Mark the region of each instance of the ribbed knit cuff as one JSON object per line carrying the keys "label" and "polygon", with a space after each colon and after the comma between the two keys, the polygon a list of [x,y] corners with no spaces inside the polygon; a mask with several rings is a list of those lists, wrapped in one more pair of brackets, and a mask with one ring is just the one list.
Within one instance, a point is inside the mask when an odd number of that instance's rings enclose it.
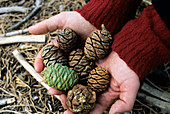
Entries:
{"label": "ribbed knit cuff", "polygon": [[170,49],[169,51],[168,47],[170,44],[170,31],[165,24],[161,19],[156,11],[153,6],[149,6],[144,10],[139,18],[130,21],[124,26],[120,32],[113,36],[114,40],[114,42],[112,45],[112,49],[118,53],[120,57],[121,58],[125,61],[130,68],[138,74],[141,80],[143,79],[145,75],[151,71],[154,68],[160,64],[164,63],[165,62],[170,61]]}
{"label": "ribbed knit cuff", "polygon": [[134,18],[136,10],[139,5],[141,1],[141,0],[105,0],[91,0],[88,4],[84,6],[80,9],[76,10],[78,12],[88,21],[97,28],[100,29],[101,29],[101,24],[104,24],[107,30],[108,30],[111,32],[112,36],[113,34],[118,32],[126,22],[133,18]]}

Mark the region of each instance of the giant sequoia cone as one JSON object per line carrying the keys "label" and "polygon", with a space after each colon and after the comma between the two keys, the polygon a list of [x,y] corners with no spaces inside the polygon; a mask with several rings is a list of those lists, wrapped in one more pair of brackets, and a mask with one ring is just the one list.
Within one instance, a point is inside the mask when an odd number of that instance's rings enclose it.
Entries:
{"label": "giant sequoia cone", "polygon": [[64,90],[68,90],[72,88],[76,83],[77,85],[78,80],[78,76],[74,70],[70,69],[66,66],[62,66],[61,64],[54,64],[56,65],[51,65],[44,70],[43,73],[44,74],[46,83],[51,87],[56,88],[54,89]]}
{"label": "giant sequoia cone", "polygon": [[72,51],[69,56],[69,67],[75,71],[79,76],[80,81],[83,82],[85,79],[85,83],[87,80],[86,80],[90,72],[94,67],[94,62],[93,62],[86,57],[82,49],[77,49],[73,51]]}
{"label": "giant sequoia cone", "polygon": [[62,52],[58,47],[51,45],[49,45],[45,47],[42,52],[42,57],[45,68],[46,67],[50,66],[51,64],[55,65],[53,64],[59,63],[63,65],[66,65],[67,67],[67,59]]}
{"label": "giant sequoia cone", "polygon": [[70,111],[71,110],[73,112],[79,113],[83,114],[81,113],[86,113],[90,111],[90,110],[94,108],[95,103],[96,99],[96,95],[95,91],[92,91],[91,88],[87,87],[89,86],[85,86],[78,84],[74,86],[72,90],[69,90],[68,94],[67,95],[66,103]]}
{"label": "giant sequoia cone", "polygon": [[72,49],[73,50],[76,45],[76,42],[78,38],[76,32],[69,28],[66,28],[58,32],[58,36],[57,41],[60,49],[62,49],[65,53],[69,53]]}
{"label": "giant sequoia cone", "polygon": [[89,87],[90,86],[94,91],[98,92],[102,92],[106,90],[109,84],[110,80],[110,73],[103,68],[101,67],[97,67],[91,71],[89,75],[87,83]]}
{"label": "giant sequoia cone", "polygon": [[87,39],[85,43],[84,51],[86,55],[89,59],[95,60],[104,58],[105,57],[109,54],[111,43],[112,45],[112,37],[110,33],[108,33],[110,32],[106,30],[103,24],[102,25],[102,30],[98,30],[92,33]]}

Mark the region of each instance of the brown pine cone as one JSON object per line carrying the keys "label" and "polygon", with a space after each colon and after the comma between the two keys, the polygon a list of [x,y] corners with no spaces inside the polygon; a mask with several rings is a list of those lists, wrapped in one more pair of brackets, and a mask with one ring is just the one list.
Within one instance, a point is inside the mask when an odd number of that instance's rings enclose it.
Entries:
{"label": "brown pine cone", "polygon": [[87,82],[87,78],[90,72],[94,67],[94,62],[88,59],[84,54],[83,50],[81,49],[77,49],[73,51],[72,51],[69,56],[69,60],[68,64],[69,62],[69,67],[75,71],[79,76],[80,81],[82,82],[84,82],[82,81]]}
{"label": "brown pine cone", "polygon": [[102,92],[106,90],[110,82],[110,73],[103,68],[101,67],[97,67],[91,71],[89,75],[87,83],[89,87],[90,86],[92,89],[93,90],[99,93],[100,92]]}
{"label": "brown pine cone", "polygon": [[88,112],[92,109],[94,108],[96,99],[96,95],[95,91],[92,91],[91,88],[87,87],[89,86],[85,86],[78,84],[74,86],[72,90],[69,90],[69,91],[67,95],[66,103],[70,111],[71,110],[72,112],[84,114]]}
{"label": "brown pine cone", "polygon": [[87,39],[85,43],[84,52],[89,59],[96,60],[101,59],[105,57],[109,54],[110,50],[110,47],[112,43],[112,37],[110,33],[105,28],[103,24],[102,26],[102,30],[98,30],[92,33]]}
{"label": "brown pine cone", "polygon": [[66,53],[68,53],[74,49],[76,45],[76,42],[78,38],[76,32],[69,28],[66,28],[60,31],[58,31],[58,38],[56,38],[60,49],[64,51]]}
{"label": "brown pine cone", "polygon": [[43,49],[42,56],[43,62],[45,67],[47,67],[51,65],[51,64],[55,65],[57,63],[67,66],[67,59],[59,48],[53,45],[49,45],[47,46]]}

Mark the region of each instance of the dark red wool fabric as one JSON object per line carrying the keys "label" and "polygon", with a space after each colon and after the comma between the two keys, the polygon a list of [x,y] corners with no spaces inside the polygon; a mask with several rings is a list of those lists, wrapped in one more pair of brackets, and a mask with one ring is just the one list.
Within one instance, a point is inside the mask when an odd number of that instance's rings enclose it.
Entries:
{"label": "dark red wool fabric", "polygon": [[[127,1],[121,0],[91,0],[89,3],[77,11],[78,12],[87,20],[96,27],[96,28],[101,29],[101,24],[105,24],[106,28],[107,29],[112,33],[114,40],[113,44],[112,45],[112,49],[117,52],[122,59],[128,64],[128,66],[138,74],[141,80],[142,80],[145,75],[155,67],[160,64],[162,63],[170,60],[170,50],[168,49],[168,45],[170,45],[170,32],[164,22],[163,22],[153,6],[150,6],[146,8],[138,19],[134,19],[130,21],[129,20],[133,18],[135,14],[137,6],[138,6],[141,1],[142,0],[125,0]],[[125,22],[127,24],[124,26]],[[116,32],[120,31],[119,33]],[[117,33],[116,35],[113,34]]]}
{"label": "dark red wool fabric", "polygon": [[125,0],[127,1],[121,0],[90,0],[92,1],[88,2],[89,3],[80,9],[76,10],[78,12],[87,20],[93,25],[97,28],[100,29],[101,29],[101,24],[104,24],[106,28],[106,29],[110,31],[112,35],[118,32],[125,23],[131,19],[134,18],[136,10],[139,5],[141,1],[142,0]]}
{"label": "dark red wool fabric", "polygon": [[167,61],[170,61],[170,49],[169,51],[168,47],[170,44],[170,31],[162,20],[156,11],[153,6],[148,6],[142,13],[138,19],[135,19],[130,21],[124,26],[120,32],[113,36],[114,40],[114,42],[112,45],[112,49],[117,52],[122,59],[127,63],[129,67],[135,71],[139,76],[141,80],[143,79],[145,75],[155,67],[160,64]]}

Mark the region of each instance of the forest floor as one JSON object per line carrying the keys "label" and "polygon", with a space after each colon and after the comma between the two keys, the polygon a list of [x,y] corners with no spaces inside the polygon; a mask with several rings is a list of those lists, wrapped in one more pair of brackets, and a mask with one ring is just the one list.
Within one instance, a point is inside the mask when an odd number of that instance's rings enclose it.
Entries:
{"label": "forest floor", "polygon": [[[46,37],[46,41],[40,43],[36,42],[32,43],[22,42],[23,43],[0,44],[0,113],[6,114],[25,113],[31,114],[32,113],[53,113],[58,114],[63,113],[65,109],[62,106],[60,102],[57,98],[52,95],[49,95],[45,87],[44,87],[27,71],[24,68],[17,60],[13,55],[12,52],[17,49],[24,57],[31,66],[35,65],[34,64],[35,58],[41,48],[54,39],[53,33],[52,32],[45,35]],[[27,29],[28,27],[51,17],[63,11],[72,11],[80,8],[86,4],[89,0],[27,0],[0,0],[0,8],[6,7],[19,6],[23,8],[28,8],[24,11],[6,12],[0,12],[0,34],[4,34],[10,32]],[[170,77],[169,72],[170,74],[170,63],[168,62],[158,67],[151,72],[143,82],[141,85],[141,89],[140,90],[133,109],[131,112],[127,112],[127,114],[139,114],[168,113],[164,104],[166,100],[159,99],[160,103],[153,102],[148,99],[147,95],[155,98],[153,93],[149,93],[145,91],[144,87],[142,87],[143,83],[147,83],[154,88],[160,89],[161,91],[169,94],[170,90],[170,82],[168,81]],[[141,3],[138,9],[136,14],[136,18],[138,17],[144,8],[151,4],[150,0],[146,0]],[[26,21],[22,22],[26,17],[34,11],[38,7],[40,8],[34,12],[34,15],[29,17]],[[110,106],[109,106],[103,114],[108,114]],[[157,80],[152,80],[152,77],[158,77]],[[3,104],[2,101],[6,100],[10,101]],[[159,78],[159,75],[163,75],[162,78]],[[25,33],[24,35],[29,35],[29,33]],[[16,26],[19,22],[20,26]],[[161,107],[157,106],[159,103]],[[169,101],[165,103],[169,104]]]}

